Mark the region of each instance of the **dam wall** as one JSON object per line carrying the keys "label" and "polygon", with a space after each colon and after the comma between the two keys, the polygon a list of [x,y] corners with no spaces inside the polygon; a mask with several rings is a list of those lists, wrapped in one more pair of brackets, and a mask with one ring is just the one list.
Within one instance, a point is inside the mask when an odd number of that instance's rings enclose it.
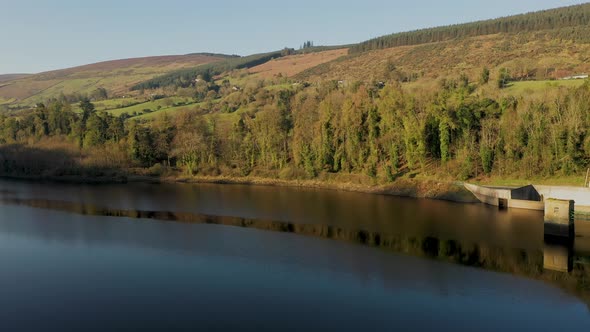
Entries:
{"label": "dam wall", "polygon": [[567,186],[530,185],[518,188],[500,187],[486,187],[469,184],[465,184],[466,189],[472,192],[481,202],[503,208],[514,208],[544,211],[545,207],[545,202],[549,199],[554,199],[571,201],[575,201],[575,215],[577,219],[590,220],[590,188]]}

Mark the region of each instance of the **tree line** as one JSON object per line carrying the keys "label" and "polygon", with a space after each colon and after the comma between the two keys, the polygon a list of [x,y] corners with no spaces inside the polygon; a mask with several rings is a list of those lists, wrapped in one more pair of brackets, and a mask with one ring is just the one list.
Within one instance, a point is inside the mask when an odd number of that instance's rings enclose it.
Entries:
{"label": "tree line", "polygon": [[444,41],[452,39],[503,33],[546,32],[552,36],[557,36],[578,41],[590,42],[587,34],[590,23],[590,3],[572,6],[488,20],[470,23],[423,29],[407,32],[397,33],[372,39],[350,47],[350,53],[358,53],[371,50]]}

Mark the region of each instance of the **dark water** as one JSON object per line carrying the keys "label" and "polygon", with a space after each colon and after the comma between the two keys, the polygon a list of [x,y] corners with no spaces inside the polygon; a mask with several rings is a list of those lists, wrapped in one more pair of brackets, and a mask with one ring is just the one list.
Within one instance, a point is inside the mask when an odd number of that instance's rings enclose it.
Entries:
{"label": "dark water", "polygon": [[159,185],[139,184],[89,186],[0,181],[0,331],[241,330],[349,330],[372,331],[404,330],[483,331],[516,330],[588,331],[590,327],[590,232],[586,223],[576,223],[579,235],[571,245],[544,242],[541,213],[518,211],[498,211],[491,207],[338,192],[264,187],[209,185]]}

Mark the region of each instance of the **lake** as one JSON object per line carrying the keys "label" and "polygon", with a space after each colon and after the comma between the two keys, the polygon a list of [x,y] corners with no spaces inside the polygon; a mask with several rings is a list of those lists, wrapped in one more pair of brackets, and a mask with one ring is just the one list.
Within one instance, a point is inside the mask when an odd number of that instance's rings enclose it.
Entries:
{"label": "lake", "polygon": [[225,330],[269,331],[334,330],[380,331],[399,330],[490,331],[554,330],[587,331],[590,327],[590,231],[587,222],[577,222],[578,236],[573,244],[547,242],[543,234],[543,215],[538,212],[513,210],[501,211],[489,206],[321,190],[254,186],[202,184],[148,184],[80,185],[0,180],[0,331]]}

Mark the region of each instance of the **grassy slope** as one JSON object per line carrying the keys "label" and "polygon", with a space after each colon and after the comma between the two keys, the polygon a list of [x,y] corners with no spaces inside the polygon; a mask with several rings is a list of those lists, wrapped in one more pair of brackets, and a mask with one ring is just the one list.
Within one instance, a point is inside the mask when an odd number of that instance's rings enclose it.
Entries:
{"label": "grassy slope", "polygon": [[145,120],[154,120],[161,117],[166,116],[172,116],[180,112],[187,111],[191,111],[195,110],[197,106],[201,106],[205,103],[195,103],[195,104],[175,106],[165,107],[159,110],[149,113],[144,113],[134,117],[134,119]]}
{"label": "grassy slope", "polygon": [[131,115],[135,113],[143,113],[147,109],[154,111],[161,109],[172,107],[176,103],[191,103],[190,98],[174,97],[165,98],[153,101],[149,101],[128,107],[119,108],[108,110],[108,112],[116,116],[118,116],[124,113]]}
{"label": "grassy slope", "polygon": [[525,95],[538,97],[542,97],[542,95],[546,94],[548,90],[551,90],[563,88],[573,88],[581,86],[585,81],[583,80],[545,80],[541,81],[533,81],[513,82],[505,89],[506,93],[514,95]]}
{"label": "grassy slope", "polygon": [[61,70],[43,73],[8,82],[0,87],[0,101],[12,100],[20,105],[30,105],[57,96],[61,93],[67,94],[76,92],[83,93],[88,93],[99,87],[105,87],[111,95],[128,95],[130,87],[138,82],[178,69],[197,66],[203,64],[221,60],[224,57],[194,54],[195,55],[149,57],[110,61]]}
{"label": "grassy slope", "polygon": [[335,50],[293,55],[281,58],[275,59],[261,65],[248,69],[249,72],[263,78],[270,78],[280,75],[278,74],[288,77],[292,77],[307,69],[312,68],[324,63],[332,61],[348,54],[348,49],[339,49]]}
{"label": "grassy slope", "polygon": [[0,105],[8,104],[12,103],[16,101],[14,98],[6,99],[2,97],[0,97]]}
{"label": "grassy slope", "polygon": [[544,38],[537,38],[532,34],[497,34],[492,35],[411,46],[403,46],[352,55],[308,69],[295,77],[310,81],[333,80],[359,80],[363,81],[378,80],[386,80],[386,67],[388,63],[395,65],[398,70],[408,73],[416,73],[420,78],[437,79],[444,77],[456,77],[461,73],[465,73],[473,79],[477,78],[483,67],[491,68],[493,80],[499,68],[505,67],[516,71],[524,67],[555,69],[550,76],[557,77],[590,71],[590,64],[588,57],[590,50],[590,44],[582,44]]}

